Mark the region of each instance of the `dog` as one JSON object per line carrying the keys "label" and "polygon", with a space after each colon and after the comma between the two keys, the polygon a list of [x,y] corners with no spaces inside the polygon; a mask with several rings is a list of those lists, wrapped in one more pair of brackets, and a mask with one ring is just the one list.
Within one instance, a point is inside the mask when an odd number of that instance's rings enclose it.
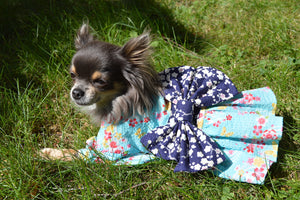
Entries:
{"label": "dog", "polygon": [[[130,40],[122,47],[105,42],[97,40],[91,32],[91,29],[88,24],[83,24],[79,29],[75,41],[76,52],[72,59],[70,69],[70,76],[73,81],[73,87],[71,88],[70,95],[72,101],[91,117],[92,122],[98,125],[104,120],[116,124],[123,118],[128,118],[137,115],[143,115],[151,111],[157,98],[162,92],[162,87],[157,73],[149,61],[149,57],[151,53],[150,43],[151,41],[149,30],[139,36]],[[77,157],[77,151],[72,149],[61,149],[63,150],[49,148],[45,148],[40,151],[40,155],[44,158],[55,160],[70,161]]]}
{"label": "dog", "polygon": [[[148,61],[150,53],[150,36],[148,31],[130,40],[122,47],[100,41],[95,38],[87,24],[83,24],[78,31],[75,41],[76,52],[72,59],[70,70],[70,75],[74,83],[70,93],[72,101],[90,115],[93,122],[101,126],[98,135],[87,140],[86,148],[78,150],[68,149],[56,149],[46,148],[41,150],[40,155],[44,158],[55,160],[70,161],[80,158],[97,163],[108,161],[113,164],[140,164],[150,161],[159,157],[165,160],[178,161],[174,171],[196,172],[212,169],[215,174],[223,178],[252,183],[262,183],[269,167],[277,158],[278,143],[282,133],[282,117],[276,117],[272,109],[276,104],[276,97],[268,87],[246,91],[239,92],[231,80],[225,74],[218,70],[210,67],[198,67],[182,66],[166,69],[158,74]],[[264,129],[264,133],[271,135],[272,139],[264,134],[256,133],[258,126]]]}

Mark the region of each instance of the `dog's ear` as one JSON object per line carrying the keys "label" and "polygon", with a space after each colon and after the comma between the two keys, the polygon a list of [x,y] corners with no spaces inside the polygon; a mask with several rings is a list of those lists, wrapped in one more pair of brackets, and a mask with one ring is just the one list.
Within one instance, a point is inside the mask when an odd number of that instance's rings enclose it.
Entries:
{"label": "dog's ear", "polygon": [[94,36],[91,34],[90,33],[90,29],[89,25],[84,23],[79,29],[77,33],[77,35],[75,39],[75,44],[76,50],[79,50],[80,49],[88,43],[94,40]]}
{"label": "dog's ear", "polygon": [[133,65],[126,65],[123,70],[123,75],[129,83],[131,87],[128,93],[132,101],[133,109],[134,114],[139,113],[137,114],[142,115],[146,112],[151,111],[157,99],[157,97],[161,91],[161,83],[157,73],[150,63],[148,61],[148,57],[151,52],[150,49],[150,37],[149,32],[146,32],[141,35],[128,41],[121,49],[121,54]]}
{"label": "dog's ear", "polygon": [[149,49],[150,45],[150,41],[151,41],[149,32],[146,32],[141,35],[137,37],[132,39],[125,44],[122,48],[121,51],[122,55],[128,59],[132,64],[137,65],[143,65],[147,59],[150,53]]}

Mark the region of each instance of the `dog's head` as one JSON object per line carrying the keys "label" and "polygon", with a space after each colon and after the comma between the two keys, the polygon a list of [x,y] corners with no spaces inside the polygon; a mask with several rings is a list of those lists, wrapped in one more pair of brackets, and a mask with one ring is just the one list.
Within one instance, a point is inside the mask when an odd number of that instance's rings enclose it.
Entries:
{"label": "dog's head", "polygon": [[89,33],[89,26],[84,23],[78,31],[77,36],[75,40],[75,44],[77,52],[73,57],[70,69],[70,73],[74,83],[70,93],[72,101],[81,106],[95,105],[93,112],[94,117],[98,117],[100,119],[93,119],[96,121],[106,118],[108,120],[118,120],[121,115],[128,117],[134,113],[143,114],[151,109],[159,92],[160,85],[157,74],[148,62],[149,48],[150,40],[149,33],[145,33],[131,40],[121,47],[95,39],[93,35]]}

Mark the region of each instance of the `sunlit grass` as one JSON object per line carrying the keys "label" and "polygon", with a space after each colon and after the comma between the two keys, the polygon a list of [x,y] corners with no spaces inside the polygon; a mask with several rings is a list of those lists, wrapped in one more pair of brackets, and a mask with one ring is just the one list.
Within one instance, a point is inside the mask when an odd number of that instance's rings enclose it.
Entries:
{"label": "sunlit grass", "polygon": [[[1,36],[0,55],[1,59],[0,76],[0,193],[0,199],[81,199],[98,198],[119,199],[123,198],[134,199],[262,199],[299,198],[300,186],[300,153],[299,121],[300,115],[300,76],[299,3],[295,1],[214,1],[173,1],[169,0],[145,1],[71,1],[38,3],[33,0],[5,2],[6,8],[1,17]],[[174,162],[158,161],[141,166],[131,167],[87,164],[80,161],[69,163],[43,161],[37,157],[38,150],[45,147],[82,149],[87,138],[97,133],[98,127],[92,125],[87,117],[77,111],[70,102],[69,93],[71,82],[68,73],[69,62],[74,52],[73,40],[75,32],[82,22],[88,20],[99,39],[122,46],[128,39],[143,32],[145,28],[150,28],[152,32],[154,52],[151,59],[157,71],[180,65],[206,65],[216,67],[226,73],[240,90],[269,86],[276,93],[278,104],[277,114],[284,117],[284,135],[279,147],[279,160],[272,167],[264,185],[253,185],[220,179],[207,172],[192,174],[172,172],[175,166]]]}

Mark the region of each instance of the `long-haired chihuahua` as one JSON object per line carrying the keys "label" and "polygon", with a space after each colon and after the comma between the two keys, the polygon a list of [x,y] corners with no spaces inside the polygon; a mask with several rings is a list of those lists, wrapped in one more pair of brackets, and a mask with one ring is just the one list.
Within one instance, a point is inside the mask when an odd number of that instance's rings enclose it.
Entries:
{"label": "long-haired chihuahua", "polygon": [[[127,118],[137,115],[143,115],[152,109],[158,96],[162,90],[158,75],[154,68],[150,64],[148,59],[150,52],[150,36],[148,31],[139,36],[130,40],[122,47],[118,46],[98,40],[90,33],[90,29],[87,24],[83,24],[78,31],[75,41],[76,52],[72,59],[70,70],[70,75],[74,84],[70,92],[71,99],[79,106],[90,115],[93,122],[98,124],[103,120],[109,122],[118,123],[122,118]],[[72,160],[77,151],[68,149],[61,150],[49,148],[41,149],[41,155],[51,159]]]}
{"label": "long-haired chihuahua", "polygon": [[83,24],[79,30],[75,39],[76,53],[72,59],[70,70],[71,77],[74,81],[74,85],[71,90],[71,98],[77,105],[84,106],[92,106],[91,111],[89,108],[88,113],[92,115],[92,121],[97,122],[102,120],[118,122],[122,116],[126,118],[136,114],[143,114],[151,109],[160,90],[160,82],[157,74],[153,67],[149,64],[148,60],[150,39],[148,32],[132,39],[122,47],[116,46],[109,43],[103,42],[96,39],[90,33],[88,25]]}

